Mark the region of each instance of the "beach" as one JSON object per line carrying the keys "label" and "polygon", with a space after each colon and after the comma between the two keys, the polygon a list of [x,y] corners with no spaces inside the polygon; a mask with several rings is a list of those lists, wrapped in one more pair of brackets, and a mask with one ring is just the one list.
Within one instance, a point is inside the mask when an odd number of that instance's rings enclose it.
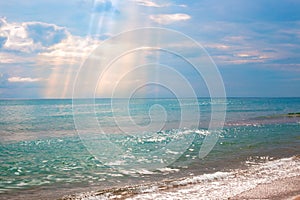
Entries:
{"label": "beach", "polygon": [[232,172],[220,172],[187,178],[183,178],[175,180],[170,180],[153,184],[136,185],[120,188],[115,188],[66,196],[62,200],[73,200],[108,199],[182,199],[264,199],[297,199],[300,191],[300,175],[299,158],[294,157],[289,159],[284,159],[272,161],[256,166],[249,167],[248,169],[231,171]]}
{"label": "beach", "polygon": [[300,200],[300,0],[260,0],[256,1],[226,0],[213,1],[209,0],[66,0],[0,0],[0,200],[204,200],[238,200],[243,199]]}
{"label": "beach", "polygon": [[244,192],[229,199],[235,199],[233,200],[242,199],[280,199],[299,200],[300,198],[300,176],[296,176],[291,178],[281,179],[277,180],[270,183],[261,184],[250,190]]}

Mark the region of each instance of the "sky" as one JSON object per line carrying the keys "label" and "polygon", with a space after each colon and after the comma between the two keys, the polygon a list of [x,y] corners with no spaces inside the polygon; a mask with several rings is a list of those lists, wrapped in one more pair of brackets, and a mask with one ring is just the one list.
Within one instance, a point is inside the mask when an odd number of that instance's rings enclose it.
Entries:
{"label": "sky", "polygon": [[[9,1],[0,1],[0,98],[71,98],[75,91],[79,98],[92,95],[103,97],[112,97],[112,91],[116,91],[118,97],[146,92],[148,96],[167,96],[171,94],[188,97],[191,93],[185,93],[190,85],[198,97],[211,95],[210,87],[217,91],[219,85],[212,85],[214,81],[218,82],[220,76],[228,97],[300,97],[300,1],[296,0],[275,1],[271,0],[156,0],[50,0],[11,0]],[[215,67],[219,74],[211,74],[204,72],[200,76],[191,66],[191,62],[206,66],[199,71]],[[161,34],[157,35],[150,30],[144,32],[134,31],[145,27],[154,27],[161,28]],[[115,57],[119,58],[107,68],[104,61]],[[176,51],[161,51],[152,48],[152,44],[158,48],[162,47]],[[98,63],[88,61],[92,55],[99,57]],[[123,55],[121,50],[130,50],[131,46],[138,49]],[[202,48],[191,47],[191,41],[197,42]],[[130,31],[129,35],[125,37],[124,33]],[[179,57],[176,52],[186,56]],[[208,57],[212,59],[209,64],[207,60]],[[86,82],[75,82],[82,79]],[[201,57],[206,56],[205,62]],[[154,82],[159,84],[150,86]]]}

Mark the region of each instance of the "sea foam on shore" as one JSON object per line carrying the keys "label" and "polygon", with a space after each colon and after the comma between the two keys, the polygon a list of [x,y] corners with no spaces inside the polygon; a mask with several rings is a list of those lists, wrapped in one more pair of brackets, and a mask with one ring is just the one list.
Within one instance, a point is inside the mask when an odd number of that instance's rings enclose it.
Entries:
{"label": "sea foam on shore", "polygon": [[[249,163],[251,166],[245,169],[240,169],[224,172],[217,172],[210,174],[205,174],[198,176],[184,178],[176,180],[168,180],[163,182],[146,185],[140,185],[121,188],[116,188],[94,192],[84,193],[76,195],[67,196],[63,198],[64,200],[71,199],[91,200],[102,199],[173,199],[227,199],[231,198],[235,199],[238,197],[244,198],[251,197],[251,195],[247,194],[249,196],[236,196],[238,195],[255,188],[260,185],[267,184],[271,184],[275,181],[279,183],[284,179],[284,183],[289,183],[289,179],[294,187],[286,188],[284,194],[281,190],[281,194],[290,195],[295,195],[299,192],[300,186],[295,185],[295,183],[299,182],[300,172],[300,161],[299,157],[292,157],[272,161],[268,161],[264,163]],[[265,197],[268,192],[268,187],[265,187],[265,193],[261,193],[261,198]],[[277,191],[272,188],[270,188],[270,192]],[[255,198],[260,198],[260,196],[252,196]],[[292,191],[287,190],[292,188]]]}

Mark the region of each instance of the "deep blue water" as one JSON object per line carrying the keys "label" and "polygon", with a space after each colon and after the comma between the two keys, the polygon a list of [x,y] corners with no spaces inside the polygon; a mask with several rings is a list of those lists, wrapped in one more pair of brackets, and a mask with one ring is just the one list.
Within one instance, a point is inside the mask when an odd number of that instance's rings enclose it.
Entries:
{"label": "deep blue water", "polygon": [[[188,99],[133,99],[129,101],[125,99],[113,100],[109,99],[83,100],[22,100],[0,100],[0,197],[6,198],[23,193],[47,191],[53,192],[53,197],[57,197],[63,194],[72,192],[72,188],[97,187],[104,188],[155,181],[168,178],[184,177],[192,173],[196,175],[227,169],[242,168],[245,161],[250,160],[257,162],[264,160],[288,157],[300,154],[300,116],[286,114],[300,112],[300,98],[229,98],[226,102],[207,99],[192,100]],[[202,159],[198,159],[199,151],[206,136],[210,131],[208,127],[211,117],[212,106],[215,105],[216,113],[221,112],[226,104],[226,121],[222,130],[217,130],[219,137],[216,144],[207,156]]]}

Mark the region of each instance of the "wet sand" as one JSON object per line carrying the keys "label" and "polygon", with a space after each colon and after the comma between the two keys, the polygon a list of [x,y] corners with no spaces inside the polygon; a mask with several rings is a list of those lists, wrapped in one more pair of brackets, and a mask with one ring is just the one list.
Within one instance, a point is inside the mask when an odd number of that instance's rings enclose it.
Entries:
{"label": "wet sand", "polygon": [[280,200],[284,199],[289,200],[300,200],[300,176],[295,177],[277,180],[271,183],[261,184],[254,188],[250,190],[244,192],[232,198],[229,199],[231,200],[244,199],[272,199],[276,200],[276,199]]}

